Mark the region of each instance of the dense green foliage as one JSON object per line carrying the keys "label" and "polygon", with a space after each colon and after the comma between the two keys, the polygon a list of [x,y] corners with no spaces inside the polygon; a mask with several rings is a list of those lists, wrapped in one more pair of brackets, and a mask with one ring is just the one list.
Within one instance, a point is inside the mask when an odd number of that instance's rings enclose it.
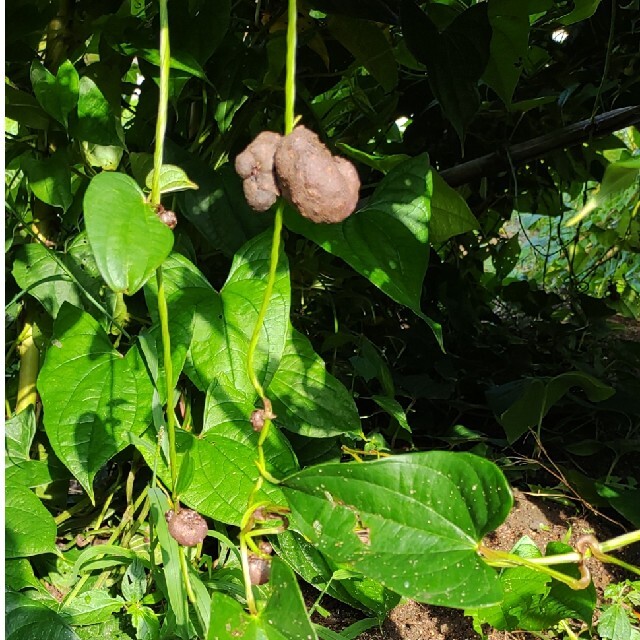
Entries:
{"label": "dense green foliage", "polygon": [[[311,622],[296,576],[379,620],[404,597],[461,609],[497,629],[542,631],[570,618],[591,627],[596,601],[593,585],[579,581],[585,552],[607,562],[609,552],[638,539],[638,532],[576,550],[559,541],[540,551],[524,537],[509,555],[487,548],[482,540],[506,519],[513,503],[509,486],[550,487],[570,500],[600,509],[629,529],[640,526],[640,488],[633,457],[640,449],[640,213],[640,64],[638,3],[594,0],[300,1],[293,30],[289,2],[188,1],[166,1],[17,0],[6,7],[6,231],[7,283],[6,476],[7,638],[90,638],[334,638],[336,634]],[[295,116],[358,169],[362,185],[357,211],[340,224],[314,224],[282,201],[262,215],[248,207],[232,161],[260,131],[291,131],[294,83],[284,75],[295,51]],[[597,628],[606,639],[627,640],[638,583],[613,585]],[[208,536],[194,550],[177,544],[165,515],[182,504],[207,518]],[[271,563],[270,581],[252,586],[249,571]],[[175,231],[159,219],[169,210],[178,216]]]}

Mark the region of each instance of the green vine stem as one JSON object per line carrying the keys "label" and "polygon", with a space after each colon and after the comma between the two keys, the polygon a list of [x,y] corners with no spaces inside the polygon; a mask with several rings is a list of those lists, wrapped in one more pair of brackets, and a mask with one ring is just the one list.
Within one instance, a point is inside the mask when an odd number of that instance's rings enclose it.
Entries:
{"label": "green vine stem", "polygon": [[[160,16],[160,76],[158,113],[156,125],[156,136],[154,154],[154,163],[150,201],[153,206],[159,205],[161,200],[160,185],[160,177],[163,158],[164,140],[166,128],[168,100],[169,94],[170,52],[167,0],[159,0]],[[169,449],[169,464],[171,476],[172,496],[174,508],[178,508],[176,489],[177,485],[177,465],[175,416],[173,404],[174,390],[174,384],[168,316],[168,310],[164,285],[162,267],[160,266],[156,271],[158,313],[160,321],[162,338],[167,400],[166,407],[167,430]]]}
{"label": "green vine stem", "polygon": [[[268,531],[252,532],[251,517],[257,507],[254,503],[255,496],[262,486],[265,476],[272,481],[272,477],[266,472],[263,446],[268,436],[273,416],[270,402],[255,370],[255,354],[274,288],[280,252],[284,210],[284,202],[281,198],[276,205],[270,261],[267,281],[260,308],[250,341],[247,356],[247,372],[252,385],[262,401],[264,410],[264,424],[261,429],[257,447],[257,464],[260,474],[250,495],[240,534],[240,550],[245,586],[247,606],[251,614],[256,615],[257,611],[249,573],[248,547],[255,548],[252,537]],[[295,83],[297,31],[297,0],[288,0],[288,11],[285,94],[284,131],[285,136],[292,132],[295,124]]]}
{"label": "green vine stem", "polygon": [[[610,563],[619,566],[632,573],[640,575],[639,568],[608,554],[612,551],[640,541],[640,530],[636,530],[599,543],[593,536],[583,536],[576,543],[576,551],[563,554],[533,558],[524,558],[508,552],[486,548],[483,544],[479,546],[478,552],[490,566],[499,567],[507,567],[524,566],[546,574],[566,584],[574,589],[582,589],[587,587],[591,580],[590,575],[584,564],[584,560],[591,556],[604,563]],[[580,579],[570,577],[551,568],[552,565],[575,563],[580,569],[581,575]]]}

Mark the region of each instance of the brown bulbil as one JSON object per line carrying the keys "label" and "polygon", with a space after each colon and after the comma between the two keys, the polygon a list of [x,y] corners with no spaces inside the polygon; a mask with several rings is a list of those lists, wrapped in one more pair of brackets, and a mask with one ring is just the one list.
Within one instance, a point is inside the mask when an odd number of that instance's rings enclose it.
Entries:
{"label": "brown bulbil", "polygon": [[167,522],[170,535],[181,545],[190,547],[201,543],[207,535],[208,531],[207,523],[201,515],[190,509],[180,509],[177,513],[173,510],[170,510],[165,513],[165,518]]}
{"label": "brown bulbil", "polygon": [[271,569],[271,563],[270,559],[261,557],[256,554],[249,554],[248,560],[250,580],[252,585],[261,585],[266,583],[269,581]]}
{"label": "brown bulbil", "polygon": [[235,164],[236,171],[243,180],[243,190],[248,204],[255,210],[261,212],[268,210],[276,201],[280,193],[274,174],[274,157],[276,149],[282,140],[282,136],[275,132],[263,131],[247,146],[245,150],[236,157]]}
{"label": "brown bulbil", "polygon": [[177,217],[174,211],[165,209],[161,203],[156,206],[156,214],[160,220],[162,222],[172,230],[177,226]]}
{"label": "brown bulbil", "polygon": [[290,134],[284,138],[275,153],[275,170],[280,188],[284,197],[297,207],[301,215],[317,223],[334,223],[342,221],[354,211],[357,204],[360,185],[358,173],[352,163],[343,158],[333,156],[316,134],[303,126],[299,126]]}

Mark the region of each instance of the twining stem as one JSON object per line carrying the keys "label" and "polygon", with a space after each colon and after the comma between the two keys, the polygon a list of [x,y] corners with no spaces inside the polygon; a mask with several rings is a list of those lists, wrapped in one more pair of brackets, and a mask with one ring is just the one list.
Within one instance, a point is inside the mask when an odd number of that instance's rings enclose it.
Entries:
{"label": "twining stem", "polygon": [[[255,369],[255,355],[260,335],[270,303],[275,283],[280,251],[284,209],[284,202],[281,198],[276,207],[268,276],[260,308],[250,341],[247,356],[247,372],[252,385],[263,403],[265,418],[258,442],[258,457],[257,464],[260,470],[260,474],[249,497],[246,515],[254,513],[256,507],[254,500],[263,483],[265,468],[265,460],[263,446],[267,438],[271,425],[271,404],[261,383],[258,379]],[[288,0],[288,11],[285,96],[284,135],[291,133],[294,127],[296,46],[297,38],[297,0]],[[247,542],[252,535],[244,526],[240,534],[240,548],[247,606],[251,614],[257,614],[256,604],[254,599],[249,571]]]}
{"label": "twining stem", "polygon": [[[169,30],[167,0],[159,0],[160,16],[160,69],[159,98],[154,155],[154,165],[150,201],[153,206],[159,205],[161,200],[160,185],[160,177],[163,160],[164,137],[165,137],[169,91],[170,55]],[[175,507],[177,508],[177,468],[175,415],[173,406],[174,386],[167,304],[164,285],[162,267],[156,269],[157,295],[157,300],[163,347],[163,353],[167,400],[166,409],[167,430],[169,449],[169,463],[171,476],[172,498]]]}
{"label": "twining stem", "polygon": [[[266,396],[263,388],[257,377],[254,366],[255,353],[274,287],[280,249],[281,235],[283,223],[284,201],[280,200],[277,205],[274,220],[273,236],[268,277],[266,286],[258,316],[249,345],[247,357],[247,369],[251,383],[263,402]],[[289,0],[288,11],[285,99],[284,135],[292,132],[294,127],[295,85],[295,76],[297,29],[297,0]],[[265,424],[265,429],[269,427]]]}
{"label": "twining stem", "polygon": [[164,139],[166,130],[167,114],[167,109],[169,94],[170,50],[168,17],[167,0],[159,0],[160,16],[160,67],[159,90],[159,102],[156,126],[154,157],[151,196],[151,204],[158,205],[161,199],[160,188],[160,176],[163,159]]}
{"label": "twining stem", "polygon": [[164,366],[167,393],[166,416],[166,424],[169,448],[169,463],[171,476],[172,500],[176,506],[177,496],[176,492],[177,484],[177,464],[175,414],[173,405],[174,385],[170,338],[168,320],[168,309],[166,299],[163,277],[162,266],[156,270],[157,294],[157,302],[162,335]]}

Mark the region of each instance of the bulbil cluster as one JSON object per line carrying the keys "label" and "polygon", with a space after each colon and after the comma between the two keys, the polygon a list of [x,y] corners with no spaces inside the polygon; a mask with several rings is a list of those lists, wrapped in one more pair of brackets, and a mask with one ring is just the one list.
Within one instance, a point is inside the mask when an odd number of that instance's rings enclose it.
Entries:
{"label": "bulbil cluster", "polygon": [[256,211],[267,211],[281,195],[296,207],[302,216],[316,223],[332,223],[341,222],[355,210],[358,200],[360,184],[359,176],[353,164],[344,158],[333,156],[315,133],[303,126],[299,126],[290,134],[285,136],[269,131],[262,132],[236,157],[235,166],[237,172],[243,179],[244,194],[249,205]]}

